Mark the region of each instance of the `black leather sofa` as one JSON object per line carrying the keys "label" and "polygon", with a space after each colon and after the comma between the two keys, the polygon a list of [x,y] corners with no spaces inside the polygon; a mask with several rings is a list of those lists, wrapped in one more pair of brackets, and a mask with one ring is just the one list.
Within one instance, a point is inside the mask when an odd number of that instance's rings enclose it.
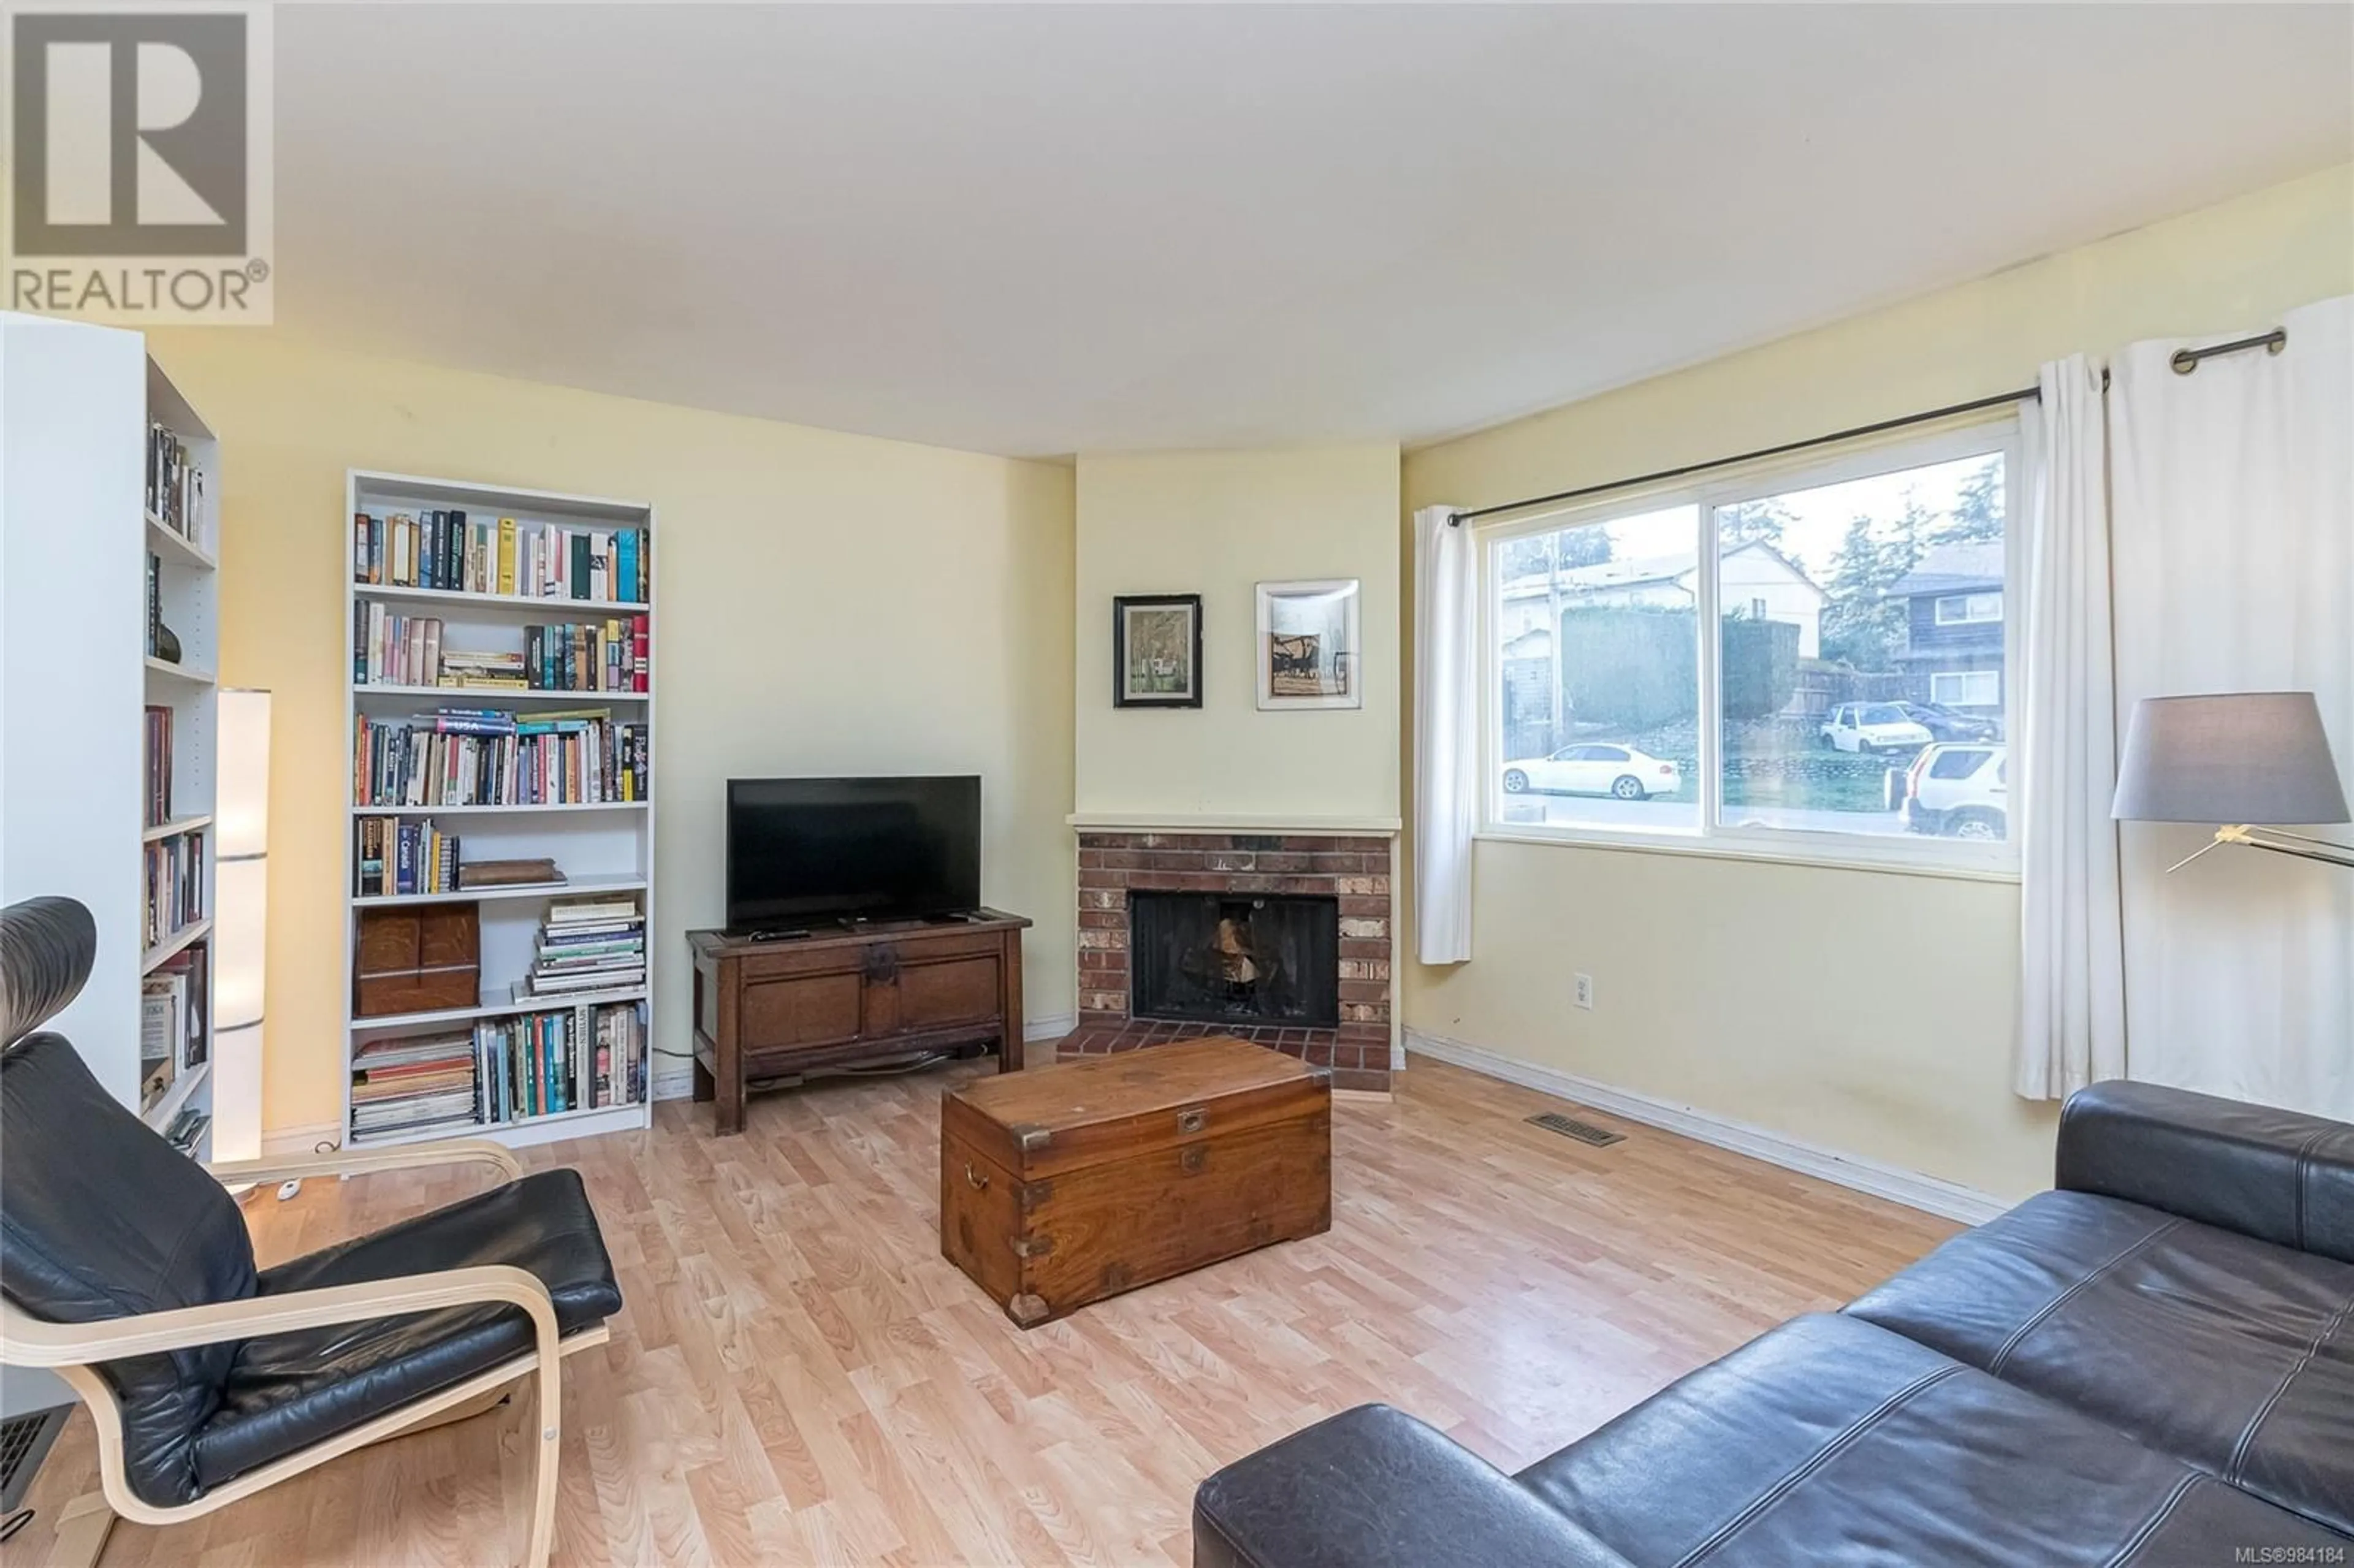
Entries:
{"label": "black leather sofa", "polygon": [[1405,1414],[1370,1404],[1326,1420],[1217,1472],[1198,1489],[1193,1520],[1196,1568],[1779,1568],[1981,1565],[2052,1568],[2354,1563],[2354,1127],[2141,1084],[2101,1084],[2071,1099],[2059,1131],[2056,1188],[1953,1240],[1839,1312],[1787,1323],[1515,1476],[1507,1477]]}

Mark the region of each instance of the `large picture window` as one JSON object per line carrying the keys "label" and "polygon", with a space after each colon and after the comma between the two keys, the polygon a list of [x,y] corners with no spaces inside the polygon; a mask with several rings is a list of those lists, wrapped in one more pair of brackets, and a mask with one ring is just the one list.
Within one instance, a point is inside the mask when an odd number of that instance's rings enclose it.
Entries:
{"label": "large picture window", "polygon": [[1490,527],[1482,537],[1489,676],[1490,832],[1603,841],[1704,843],[1738,852],[1933,865],[2008,867],[2007,726],[2013,667],[2007,531],[2018,465],[2014,426],[1970,429]]}

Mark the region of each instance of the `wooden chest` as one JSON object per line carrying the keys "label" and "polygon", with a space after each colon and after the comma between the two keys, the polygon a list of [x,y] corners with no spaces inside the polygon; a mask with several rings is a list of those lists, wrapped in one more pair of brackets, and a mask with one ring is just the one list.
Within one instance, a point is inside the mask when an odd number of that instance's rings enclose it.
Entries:
{"label": "wooden chest", "polygon": [[942,1097],[941,1250],[1025,1329],[1062,1316],[1085,1304],[1266,1245],[1328,1231],[1331,1215],[1330,1071],[1238,1040],[1216,1037],[1140,1049],[1094,1060],[971,1082]]}

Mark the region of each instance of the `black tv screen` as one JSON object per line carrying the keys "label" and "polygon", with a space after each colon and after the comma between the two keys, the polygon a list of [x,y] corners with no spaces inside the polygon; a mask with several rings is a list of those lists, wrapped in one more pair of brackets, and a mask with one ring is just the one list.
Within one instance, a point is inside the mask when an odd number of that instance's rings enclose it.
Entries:
{"label": "black tv screen", "polygon": [[980,779],[976,777],[730,779],[726,813],[727,924],[735,931],[789,928],[845,918],[916,918],[970,911],[980,906]]}

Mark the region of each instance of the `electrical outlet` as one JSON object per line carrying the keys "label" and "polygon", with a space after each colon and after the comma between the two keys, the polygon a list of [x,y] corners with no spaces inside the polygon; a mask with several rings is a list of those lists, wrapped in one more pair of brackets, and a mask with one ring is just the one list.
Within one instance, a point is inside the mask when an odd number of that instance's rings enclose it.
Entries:
{"label": "electrical outlet", "polygon": [[1580,972],[1574,976],[1575,990],[1574,998],[1575,1007],[1591,1011],[1595,1005],[1595,983],[1592,975]]}

